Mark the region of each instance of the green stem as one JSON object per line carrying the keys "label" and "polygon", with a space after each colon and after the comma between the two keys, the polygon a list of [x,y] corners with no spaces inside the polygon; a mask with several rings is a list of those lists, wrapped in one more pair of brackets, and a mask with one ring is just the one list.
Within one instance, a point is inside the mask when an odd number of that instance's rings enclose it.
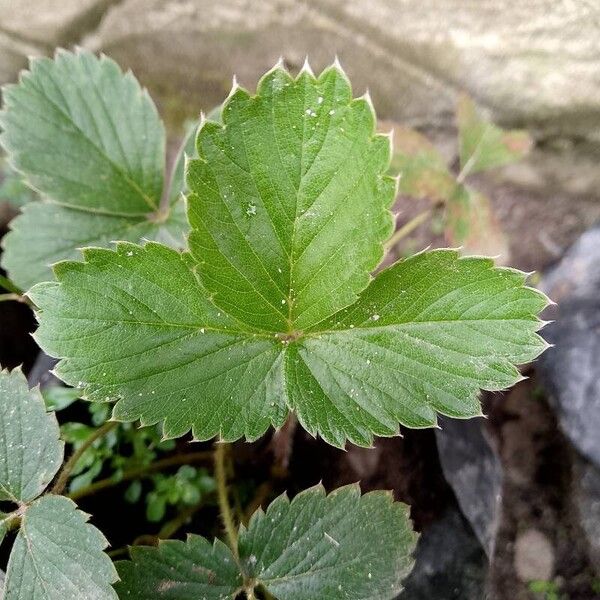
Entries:
{"label": "green stem", "polygon": [[225,443],[216,443],[214,452],[215,474],[219,507],[224,527],[230,547],[236,558],[238,557],[237,529],[235,525],[229,499],[227,484],[227,477],[225,463],[226,453],[229,446]]}
{"label": "green stem", "polygon": [[386,244],[386,250],[388,251],[396,246],[400,240],[408,235],[428,219],[432,213],[432,209],[427,209],[417,215],[397,230],[394,234],[388,241]]}
{"label": "green stem", "polygon": [[70,494],[69,498],[75,500],[92,495],[103,490],[119,485],[123,482],[141,478],[148,476],[153,473],[175,466],[199,462],[210,461],[213,457],[213,452],[209,451],[201,451],[185,454],[180,454],[156,461],[148,465],[134,469],[131,469],[123,472],[122,476],[118,480],[112,477],[100,480],[93,483]]}
{"label": "green stem", "polygon": [[70,476],[78,461],[88,448],[90,448],[95,441],[103,437],[119,424],[115,421],[108,421],[88,437],[82,444],[71,456],[64,465],[52,489],[52,493],[57,494],[61,494],[64,490],[68,482]]}
{"label": "green stem", "polygon": [[23,291],[10,280],[6,277],[0,274],[0,287],[8,291],[21,296],[23,295]]}
{"label": "green stem", "polygon": [[193,515],[206,505],[206,501],[210,498],[210,494],[202,497],[200,501],[194,505],[185,508],[173,519],[167,522],[160,530],[158,534],[158,539],[166,539],[170,538],[182,527],[186,524]]}

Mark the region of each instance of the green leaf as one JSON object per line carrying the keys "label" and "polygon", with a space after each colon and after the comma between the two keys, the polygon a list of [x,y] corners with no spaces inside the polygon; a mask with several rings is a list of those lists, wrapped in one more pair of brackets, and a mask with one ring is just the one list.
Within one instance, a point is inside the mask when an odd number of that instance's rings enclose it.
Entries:
{"label": "green leaf", "polygon": [[158,549],[138,548],[131,550],[133,562],[119,563],[120,582],[116,588],[122,596],[135,600],[153,597],[183,600],[235,598],[240,590],[263,586],[280,600],[305,600],[309,598],[326,598],[330,600],[364,600],[375,598],[383,600],[395,597],[401,589],[401,582],[412,567],[412,553],[416,540],[409,523],[406,506],[393,502],[390,493],[374,492],[361,496],[357,485],[341,488],[326,496],[321,486],[307,490],[290,501],[284,495],[275,500],[264,514],[261,510],[253,516],[248,527],[240,531],[237,558],[219,541],[212,548],[204,538],[191,535],[186,542],[162,542]]}
{"label": "green leaf", "polygon": [[467,173],[473,173],[505,165],[520,160],[529,152],[532,146],[532,140],[526,131],[516,130],[506,131],[481,117],[472,99],[466,95],[462,95],[459,100],[457,115],[459,134],[459,150],[461,170]]}
{"label": "green leaf", "polygon": [[26,510],[9,559],[4,593],[7,600],[80,600],[84,599],[105,600],[116,600],[117,596],[110,584],[117,580],[115,568],[103,550],[107,545],[105,538],[96,528],[86,522],[88,516],[76,509],[76,505],[70,500],[62,496],[47,495],[35,501]]}
{"label": "green leaf", "polygon": [[444,159],[440,153],[426,137],[414,130],[397,126],[393,128],[394,140],[394,152],[391,165],[390,172],[399,176],[399,189],[400,193],[416,198],[427,198],[434,201],[445,202],[450,198],[456,185],[455,180],[450,172]]}
{"label": "green leaf", "polygon": [[78,399],[80,398],[81,394],[80,390],[73,388],[69,388],[59,385],[54,385],[41,389],[42,394],[47,410],[52,411],[59,411],[65,409]]}
{"label": "green leaf", "polygon": [[7,202],[15,208],[21,208],[26,204],[34,200],[36,195],[28,188],[21,178],[4,160],[0,158],[0,203]]}
{"label": "green leaf", "polygon": [[[2,265],[22,288],[53,278],[49,265],[57,261],[77,257],[77,248],[89,245],[107,246],[114,239],[137,241],[144,239],[158,240],[182,248],[187,224],[180,202],[171,210],[159,209],[163,188],[165,144],[164,128],[152,101],[130,72],[124,75],[113,61],[103,56],[99,58],[88,52],[71,53],[59,50],[54,60],[43,58],[32,60],[29,72],[23,74],[19,83],[3,87],[4,109],[0,115],[0,124],[3,129],[0,140],[15,167],[24,175],[28,183],[45,197],[45,202],[28,205],[23,214],[13,221],[12,230],[2,242],[5,250]],[[182,185],[175,178],[172,185]]]}
{"label": "green leaf", "polygon": [[0,500],[7,500],[17,503],[28,502],[41,494],[56,473],[62,462],[63,456],[63,443],[59,441],[59,430],[55,415],[46,411],[44,402],[37,388],[29,391],[26,379],[20,370],[16,369],[11,372],[0,372]]}
{"label": "green leaf", "polygon": [[199,159],[190,161],[188,180],[190,190],[188,215],[192,229],[189,240],[190,251],[198,263],[198,275],[218,306],[248,326],[260,331],[282,332],[307,329],[355,300],[359,292],[369,283],[369,273],[383,257],[383,243],[393,230],[389,209],[395,197],[395,181],[386,175],[391,153],[389,138],[375,134],[375,117],[368,99],[352,99],[351,86],[342,70],[330,66],[317,79],[305,69],[295,80],[283,68],[274,68],[261,79],[255,97],[239,87],[233,90],[222,111],[223,125],[208,121],[201,126],[197,140]]}
{"label": "green leaf", "polygon": [[3,129],[2,143],[14,165],[40,193],[63,205],[109,214],[142,215],[157,209],[162,190],[165,137],[163,127],[153,102],[130,72],[124,76],[115,62],[103,56],[99,59],[89,52],[72,53],[59,50],[54,59],[42,58],[31,60],[30,71],[22,73],[19,83],[3,88],[5,106],[0,118]]}
{"label": "green leaf", "polygon": [[490,259],[460,259],[455,251],[433,251],[401,262],[371,280],[370,272],[382,255],[381,242],[390,232],[388,207],[395,189],[384,173],[389,156],[387,138],[374,135],[371,109],[364,100],[352,100],[346,77],[334,66],[316,78],[304,71],[294,81],[279,67],[262,79],[257,97],[237,89],[223,107],[224,126],[206,121],[197,136],[201,159],[191,162],[189,211],[192,228],[189,253],[182,254],[158,244],[118,244],[116,250],[85,249],[83,262],[64,262],[55,267],[57,282],[38,284],[29,294],[40,310],[36,339],[48,354],[62,359],[56,373],[70,385],[85,388],[85,398],[96,401],[116,401],[113,418],[147,425],[162,422],[166,438],[181,436],[191,428],[195,439],[256,439],[272,425],[279,428],[292,408],[308,431],[339,447],[347,441],[370,446],[374,435],[395,435],[399,424],[415,427],[434,426],[437,412],[462,417],[479,415],[478,389],[497,390],[513,385],[520,377],[514,365],[532,360],[546,347],[536,333],[541,323],[535,315],[546,305],[546,296],[525,286],[525,276],[517,271],[496,269]]}
{"label": "green leaf", "polygon": [[181,248],[185,245],[184,234],[187,226],[182,203],[177,204],[164,223],[156,224],[145,218],[141,220],[123,217],[97,214],[72,209],[52,203],[36,202],[26,206],[20,215],[11,222],[11,230],[3,240],[4,252],[1,263],[20,287],[27,289],[38,282],[53,279],[51,265],[62,260],[75,259],[80,256],[79,247],[92,246],[108,247],[116,239],[138,242],[143,239],[156,240],[171,246]]}
{"label": "green leaf", "polygon": [[187,159],[197,157],[196,142],[196,138],[199,126],[199,122],[192,122],[187,125],[185,134],[175,159],[169,182],[169,198],[171,203],[176,203],[180,198],[182,194],[188,191],[185,179],[185,164]]}
{"label": "green leaf", "polygon": [[186,542],[171,540],[159,542],[158,548],[154,548],[138,546],[130,548],[132,561],[123,561],[116,563],[121,581],[114,586],[120,597],[130,600],[146,600],[150,598],[167,598],[171,600],[217,600],[234,599],[237,591],[241,588],[243,580],[232,554],[228,547],[217,539],[213,546],[205,539],[196,535],[190,535]]}

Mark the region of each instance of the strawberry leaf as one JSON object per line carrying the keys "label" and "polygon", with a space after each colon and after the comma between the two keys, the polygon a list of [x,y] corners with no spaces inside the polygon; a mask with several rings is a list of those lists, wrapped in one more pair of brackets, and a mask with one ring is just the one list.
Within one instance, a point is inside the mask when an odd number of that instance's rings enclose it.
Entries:
{"label": "strawberry leaf", "polygon": [[326,598],[330,600],[366,600],[372,598],[391,599],[401,591],[401,583],[412,567],[411,555],[417,539],[410,527],[406,507],[393,502],[389,494],[378,491],[361,496],[358,486],[343,487],[326,496],[322,486],[301,493],[290,502],[284,495],[276,499],[265,512],[259,511],[252,518],[248,527],[241,529],[236,556],[218,540],[213,547],[202,537],[191,535],[186,543],[170,541],[161,543],[158,549],[138,548],[131,551],[132,561],[118,564],[121,581],[116,587],[121,596],[137,600],[151,597],[190,600],[202,597],[208,600],[226,599],[233,600],[241,590],[251,591],[262,587],[281,600],[303,600],[307,598]]}
{"label": "strawberry leaf", "polygon": [[394,151],[390,171],[395,174],[399,174],[399,191],[403,194],[416,198],[427,198],[434,201],[445,202],[451,197],[455,186],[455,181],[447,166],[446,162],[438,150],[425,136],[414,130],[397,126],[393,128],[394,138]]}
{"label": "strawberry leaf", "polygon": [[479,114],[473,100],[466,95],[462,95],[458,104],[457,117],[459,132],[459,152],[461,168],[465,173],[474,173],[508,164],[520,160],[529,152],[532,146],[532,141],[527,132],[519,130],[506,131],[486,120]]}
{"label": "strawberry leaf", "polygon": [[20,503],[32,500],[42,493],[61,465],[63,457],[63,443],[59,441],[59,428],[54,414],[46,412],[44,401],[38,389],[29,390],[26,379],[20,370],[15,369],[11,372],[0,372],[0,499]]}
{"label": "strawberry leaf", "polygon": [[110,584],[118,578],[114,566],[103,550],[107,545],[105,538],[96,528],[86,523],[88,516],[78,510],[72,501],[62,496],[48,495],[38,499],[26,509],[8,562],[4,593],[4,597],[13,600],[30,600],[36,598],[47,600],[80,600],[86,598],[97,600],[116,600],[117,596]]}
{"label": "strawberry leaf", "polygon": [[[13,221],[12,230],[2,242],[5,249],[2,263],[14,281],[23,288],[53,277],[49,265],[59,260],[77,257],[77,248],[90,244],[104,246],[116,239],[139,241],[143,238],[163,241],[182,248],[187,224],[181,210],[160,207],[164,175],[165,138],[163,125],[152,101],[130,72],[124,75],[115,62],[105,57],[97,58],[89,52],[71,53],[59,50],[54,60],[46,58],[33,59],[29,71],[23,73],[19,83],[3,87],[4,109],[0,114],[1,142],[12,163],[24,176],[28,184],[43,195],[43,202],[30,204],[24,214]],[[175,194],[171,200],[176,201],[180,194]],[[181,177],[180,169],[175,175]]]}
{"label": "strawberry leaf", "polygon": [[515,383],[520,377],[514,365],[533,360],[544,348],[536,315],[547,303],[544,295],[526,287],[523,273],[495,268],[490,259],[460,259],[455,251],[433,251],[401,261],[372,280],[370,273],[382,257],[382,242],[392,231],[388,207],[394,196],[393,180],[384,175],[389,161],[389,138],[374,134],[374,116],[367,100],[353,100],[346,76],[334,65],[316,78],[305,69],[296,79],[278,67],[263,77],[256,97],[237,88],[223,106],[223,125],[204,121],[197,138],[199,158],[190,162],[188,207],[191,226],[190,252],[182,254],[158,244],[118,244],[116,250],[86,249],[83,262],[65,262],[55,266],[56,281],[35,286],[29,295],[40,309],[37,340],[48,354],[62,359],[57,368],[60,377],[96,401],[115,401],[114,418],[151,424],[162,420],[166,437],[180,436],[191,428],[196,439],[257,439],[271,425],[280,426],[291,408],[308,431],[339,447],[347,441],[370,446],[374,435],[396,435],[399,423],[413,427],[434,426],[437,412],[458,417],[479,416],[478,390],[499,390]]}

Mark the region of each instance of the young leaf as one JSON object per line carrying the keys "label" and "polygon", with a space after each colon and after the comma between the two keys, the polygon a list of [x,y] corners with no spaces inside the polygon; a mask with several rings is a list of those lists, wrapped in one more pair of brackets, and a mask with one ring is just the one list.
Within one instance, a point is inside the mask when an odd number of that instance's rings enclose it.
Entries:
{"label": "young leaf", "polygon": [[451,245],[462,247],[463,254],[480,255],[491,255],[501,257],[502,264],[506,264],[509,253],[508,243],[498,222],[488,198],[475,190],[462,185],[457,185],[455,191],[446,204],[446,238]]}
{"label": "young leaf", "polygon": [[456,185],[454,178],[450,172],[444,159],[437,149],[425,136],[414,130],[397,126],[394,129],[394,152],[391,163],[390,172],[399,175],[399,192],[417,198],[427,198],[434,201],[445,202],[450,198]]}
{"label": "young leaf", "polygon": [[142,548],[132,550],[132,562],[119,563],[120,582],[116,587],[122,597],[140,600],[151,597],[190,600],[198,598],[233,600],[241,589],[249,590],[262,586],[281,600],[304,600],[308,598],[326,598],[330,600],[364,600],[375,598],[383,600],[395,597],[401,588],[401,580],[410,572],[416,537],[411,530],[405,506],[393,502],[389,493],[375,492],[361,496],[358,486],[346,486],[326,496],[322,486],[302,492],[290,502],[284,495],[276,499],[263,514],[261,510],[253,516],[247,530],[243,528],[240,533],[236,558],[220,541],[211,547],[207,541],[197,536],[190,536],[187,542],[162,542],[158,549]]}
{"label": "young leaf", "polygon": [[33,59],[29,71],[22,74],[20,83],[3,88],[4,110],[0,113],[1,141],[12,163],[25,177],[28,183],[45,197],[47,201],[30,205],[25,213],[14,221],[13,230],[4,240],[5,254],[2,262],[14,281],[26,289],[38,281],[51,278],[50,264],[60,259],[74,258],[78,247],[91,244],[104,245],[115,239],[138,241],[142,238],[157,239],[182,247],[186,220],[159,208],[163,188],[165,141],[164,129],[153,102],[130,72],[124,75],[113,61],[103,56],[99,58],[88,52],[71,53],[60,50],[53,60],[47,58]]}
{"label": "young leaf", "polygon": [[148,424],[164,421],[164,435],[175,438],[192,428],[194,438],[256,439],[271,425],[281,426],[289,408],[296,411],[305,429],[340,447],[347,441],[369,446],[374,435],[396,435],[399,422],[412,427],[434,426],[437,412],[462,417],[479,415],[478,389],[497,390],[514,384],[520,377],[514,365],[532,360],[545,346],[535,332],[541,325],[536,315],[547,303],[544,295],[524,286],[525,276],[517,271],[498,269],[487,259],[460,259],[453,250],[419,254],[379,274],[370,284],[370,272],[382,256],[382,242],[392,229],[388,207],[394,196],[394,182],[384,175],[389,161],[389,139],[374,134],[372,109],[365,100],[353,100],[346,77],[334,66],[315,78],[304,70],[295,80],[279,67],[262,78],[257,97],[237,89],[223,107],[223,125],[206,121],[198,134],[199,159],[191,162],[189,176],[190,254],[181,254],[158,244],[118,244],[116,250],[86,249],[83,263],[67,262],[56,265],[57,282],[39,284],[29,294],[40,310],[37,340],[48,354],[62,359],[56,370],[67,383],[82,388],[90,400],[117,400],[114,418]]}
{"label": "young leaf", "polygon": [[26,378],[20,370],[16,369],[11,372],[0,372],[0,500],[7,500],[17,503],[28,502],[42,493],[61,465],[63,457],[63,444],[59,439],[58,425],[54,414],[46,412],[44,402],[37,388],[29,391]]}
{"label": "young leaf", "polygon": [[520,160],[531,150],[532,141],[527,132],[518,130],[505,131],[480,116],[472,99],[466,95],[462,95],[458,104],[457,117],[459,132],[459,151],[461,170],[467,173],[473,173],[508,164]]}
{"label": "young leaf", "polygon": [[35,501],[26,510],[8,562],[4,594],[7,600],[30,600],[40,598],[46,600],[68,600],[73,599],[116,600],[117,596],[110,585],[117,580],[116,570],[103,550],[108,543],[97,529],[86,523],[88,516],[78,510],[72,500],[59,496],[47,495]]}

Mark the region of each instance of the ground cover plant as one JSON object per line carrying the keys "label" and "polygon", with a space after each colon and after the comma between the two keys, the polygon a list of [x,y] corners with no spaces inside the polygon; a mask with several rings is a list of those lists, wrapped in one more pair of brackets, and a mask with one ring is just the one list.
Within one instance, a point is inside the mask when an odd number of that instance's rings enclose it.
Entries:
{"label": "ground cover plant", "polygon": [[[7,568],[5,598],[199,598],[358,599],[396,597],[411,566],[415,541],[406,507],[384,492],[363,494],[356,484],[326,493],[321,486],[278,498],[246,520],[237,515],[228,481],[228,444],[241,439],[253,441],[295,419],[308,432],[341,449],[349,442],[370,448],[376,436],[398,435],[400,427],[435,427],[438,414],[461,418],[480,416],[479,390],[507,389],[521,378],[516,366],[533,360],[546,346],[537,333],[547,297],[526,285],[526,275],[482,257],[462,257],[451,249],[424,251],[379,270],[395,226],[391,210],[399,180],[387,174],[392,156],[391,137],[376,133],[375,113],[368,96],[354,99],[349,81],[337,62],[315,77],[308,64],[294,77],[279,63],[260,80],[255,95],[235,85],[217,117],[202,120],[185,141],[168,178],[165,174],[165,132],[153,102],[130,73],[123,74],[112,60],[85,52],[59,52],[54,59],[36,59],[18,84],[4,88],[0,139],[11,163],[42,200],[28,202],[3,242],[7,294],[32,303],[39,325],[34,337],[45,352],[60,360],[54,371],[71,391],[31,391],[19,369],[0,375],[0,498],[4,501],[3,532],[16,532]],[[199,441],[214,440],[214,474],[193,469],[182,459],[174,479],[156,479],[146,497],[147,518],[161,521],[169,504],[184,510],[212,498],[219,506],[225,535],[212,543],[200,535],[132,548],[130,559],[113,563],[104,551],[107,541],[72,501],[87,494],[108,461],[115,480],[131,480],[126,499],[136,503],[142,492],[141,477],[183,436]],[[91,403],[93,430],[63,422],[62,438],[53,410],[64,410],[79,397]],[[488,147],[476,142],[473,162],[490,165],[506,140],[501,137]],[[70,442],[75,451],[63,465],[63,439]],[[182,527],[183,519],[161,537],[169,537]],[[133,449],[125,459],[120,446]]]}

